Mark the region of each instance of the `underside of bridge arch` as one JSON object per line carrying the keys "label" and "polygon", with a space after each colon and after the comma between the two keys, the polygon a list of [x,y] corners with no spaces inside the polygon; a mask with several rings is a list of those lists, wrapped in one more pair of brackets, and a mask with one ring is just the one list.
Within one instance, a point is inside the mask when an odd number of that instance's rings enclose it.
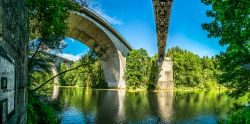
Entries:
{"label": "underside of bridge arch", "polygon": [[86,45],[95,52],[100,59],[102,63],[103,70],[104,70],[105,81],[108,83],[108,87],[113,88],[125,88],[126,86],[124,79],[125,66],[126,62],[126,57],[131,49],[123,43],[125,41],[121,41],[118,36],[107,27],[107,24],[103,24],[103,22],[98,18],[87,14],[89,13],[71,13],[69,19],[69,31],[68,36],[72,38],[76,39],[80,41]]}

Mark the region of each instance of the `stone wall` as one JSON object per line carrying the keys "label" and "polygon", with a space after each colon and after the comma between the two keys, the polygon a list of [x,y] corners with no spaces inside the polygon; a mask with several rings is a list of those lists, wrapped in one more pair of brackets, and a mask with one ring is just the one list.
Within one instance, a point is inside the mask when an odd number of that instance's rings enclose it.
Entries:
{"label": "stone wall", "polygon": [[0,6],[0,41],[2,41],[2,19],[3,21],[2,17],[2,13],[3,13],[1,5]]}
{"label": "stone wall", "polygon": [[15,84],[15,80],[14,82],[15,76],[15,70],[13,60],[7,56],[6,55],[6,54],[0,46],[0,49],[0,86],[0,117],[1,119],[0,123],[6,123],[7,121],[8,115],[11,115],[14,111],[14,106]]}
{"label": "stone wall", "polygon": [[[27,53],[28,33],[26,12],[24,0],[0,0],[0,41],[1,51],[5,51],[3,55],[6,55],[13,60],[13,70],[11,70],[11,64],[6,61],[6,58],[1,57],[1,61],[5,61],[3,66],[0,66],[1,69],[4,73],[0,73],[0,77],[4,77],[7,76],[9,81],[7,82],[8,86],[7,90],[1,92],[2,98],[8,98],[7,104],[9,101],[8,108],[7,119],[5,123],[14,124],[23,124],[27,122],[27,110],[26,112],[27,104],[27,91],[26,87],[27,77]],[[13,80],[13,86],[11,89],[11,80]],[[6,75],[3,74],[8,72],[10,76]]]}

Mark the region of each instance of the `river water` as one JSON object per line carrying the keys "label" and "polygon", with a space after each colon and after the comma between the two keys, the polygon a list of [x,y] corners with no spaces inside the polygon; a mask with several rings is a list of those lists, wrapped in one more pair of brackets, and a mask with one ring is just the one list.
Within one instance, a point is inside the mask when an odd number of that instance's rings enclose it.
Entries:
{"label": "river water", "polygon": [[59,99],[64,108],[62,114],[61,113],[62,124],[70,124],[99,123],[103,124],[124,123],[132,123],[130,124],[138,123],[142,124],[167,123],[192,124],[212,124],[217,123],[217,120],[222,120],[226,118],[227,114],[233,106],[233,100],[224,93],[222,92],[187,92],[159,91],[155,92],[151,91],[135,92],[127,92],[123,90],[95,90],[79,88],[61,88],[60,91]]}

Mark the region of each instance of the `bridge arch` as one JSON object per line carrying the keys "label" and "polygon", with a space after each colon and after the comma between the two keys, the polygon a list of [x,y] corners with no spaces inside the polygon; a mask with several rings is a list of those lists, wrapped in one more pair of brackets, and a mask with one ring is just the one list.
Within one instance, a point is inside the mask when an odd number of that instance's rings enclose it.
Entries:
{"label": "bridge arch", "polygon": [[124,78],[125,67],[126,63],[126,58],[128,54],[132,49],[132,48],[122,36],[113,28],[99,15],[93,11],[87,8],[83,8],[81,12],[80,13],[76,12],[71,12],[68,21],[69,25],[68,26],[69,28],[68,37],[70,37],[78,40],[86,45],[96,53],[100,59],[102,63],[102,66],[104,71],[104,75],[105,79],[108,84],[108,87],[117,88],[125,88],[126,86]]}

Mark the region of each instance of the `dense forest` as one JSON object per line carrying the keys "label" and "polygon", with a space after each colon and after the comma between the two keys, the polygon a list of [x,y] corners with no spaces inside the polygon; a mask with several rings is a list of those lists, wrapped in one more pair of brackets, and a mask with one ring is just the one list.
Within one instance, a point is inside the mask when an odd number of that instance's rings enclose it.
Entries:
{"label": "dense forest", "polygon": [[218,64],[218,60],[217,57],[212,57],[210,58],[206,56],[202,57],[200,57],[197,55],[189,51],[185,50],[182,49],[176,46],[168,50],[168,51],[167,55],[172,58],[173,58],[174,82],[175,86],[178,87],[183,87],[181,86],[188,87],[195,87],[205,89],[216,89],[222,87],[221,85],[218,85],[219,81],[219,77],[222,73]]}
{"label": "dense forest", "polygon": [[[182,49],[178,47],[174,47],[169,49],[167,55],[173,59],[174,82],[175,87],[190,87],[204,89],[215,89],[224,88],[223,86],[218,84],[220,75],[222,73],[219,67],[217,57],[202,57],[202,58],[195,54],[189,51]],[[128,87],[137,88],[144,87],[151,88],[155,88],[157,83],[158,75],[158,65],[157,61],[158,61],[157,55],[152,56],[154,57],[149,57],[146,50],[142,49],[137,49],[139,50],[134,50],[128,55],[127,60],[125,77]]]}
{"label": "dense forest", "polygon": [[[174,81],[175,87],[190,87],[204,89],[216,89],[223,88],[223,86],[218,84],[222,72],[219,67],[218,61],[218,57],[201,57],[189,51],[182,49],[178,47],[174,47],[168,50],[167,56],[173,58]],[[69,69],[74,67],[81,66],[78,68],[63,74],[59,76],[60,78],[60,86],[76,86],[80,87],[101,88],[107,88],[107,85],[105,81],[102,67],[101,62],[92,50],[87,53],[81,59],[75,62],[71,66],[64,63],[61,64],[60,71],[63,72]],[[127,83],[127,88],[145,88],[152,89],[156,87],[158,76],[158,60],[157,55],[150,57],[145,49],[140,49],[131,51],[127,58],[125,77],[124,77]],[[37,77],[38,76],[37,72],[33,77]],[[46,73],[42,76],[46,77]]]}

